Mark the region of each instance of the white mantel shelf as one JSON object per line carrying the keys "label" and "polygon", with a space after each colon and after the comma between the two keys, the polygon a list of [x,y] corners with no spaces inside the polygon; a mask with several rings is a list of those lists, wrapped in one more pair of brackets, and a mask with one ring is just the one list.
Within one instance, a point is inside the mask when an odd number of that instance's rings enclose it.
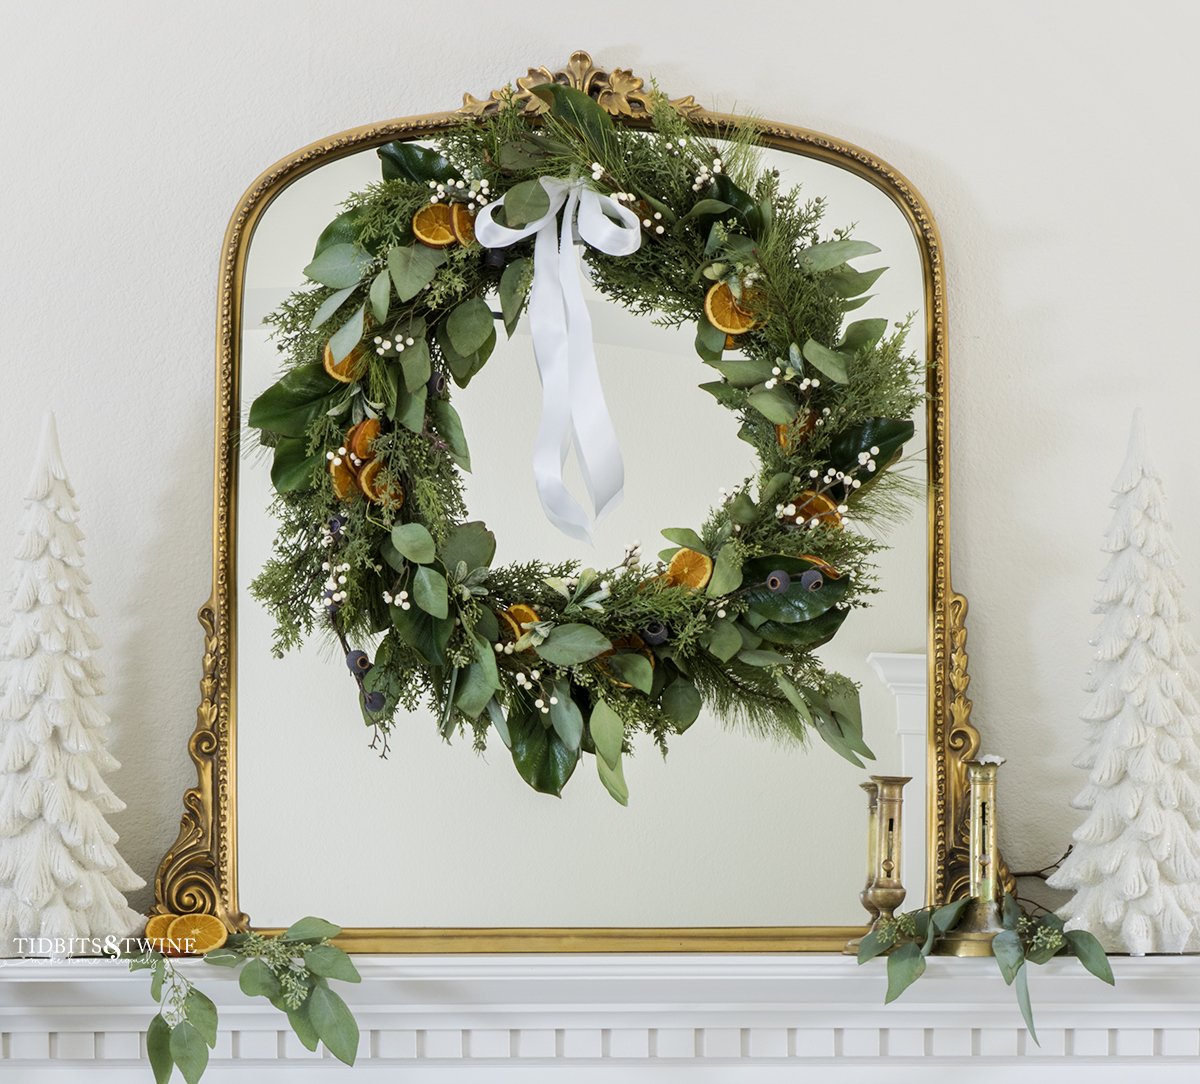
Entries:
{"label": "white mantel shelf", "polygon": [[[931,960],[927,974],[897,1002],[885,1008],[883,961],[859,968],[850,958],[827,955],[689,956],[357,956],[364,982],[356,987],[337,984],[355,1012],[363,1032],[358,1064],[352,1070],[303,1049],[265,1002],[243,998],[228,970],[186,962],[219,1006],[222,1032],[205,1080],[213,1084],[236,1082],[389,1080],[415,1084],[513,1084],[517,1082],[754,1084],[779,1081],[878,1081],[881,1067],[896,1084],[958,1076],[969,1059],[972,1082],[1009,1081],[1014,1067],[1039,1067],[1035,1080],[1092,1080],[1195,1081],[1200,1062],[1200,958],[1115,958],[1116,989],[1092,979],[1075,960],[1056,960],[1032,973],[1030,985],[1042,1047],[1025,1035],[1011,989],[1002,986],[993,960]],[[146,973],[130,974],[119,961],[0,961],[0,1079],[36,1083],[83,1080],[96,1084],[152,1082],[141,1034],[153,1011]]]}

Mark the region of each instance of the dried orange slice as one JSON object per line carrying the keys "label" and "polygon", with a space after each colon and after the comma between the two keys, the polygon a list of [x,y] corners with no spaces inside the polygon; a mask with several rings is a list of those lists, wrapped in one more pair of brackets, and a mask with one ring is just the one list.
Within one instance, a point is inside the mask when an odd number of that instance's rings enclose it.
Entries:
{"label": "dried orange slice", "polygon": [[533,624],[540,621],[540,617],[533,608],[525,604],[515,604],[500,612],[499,616],[514,641],[520,638],[526,631],[522,626],[526,624]]}
{"label": "dried orange slice", "polygon": [[340,361],[334,362],[332,351],[329,343],[324,347],[323,365],[327,374],[336,380],[343,383],[353,383],[362,373],[366,356],[366,350],[361,344],[350,351],[348,355]]}
{"label": "dried orange slice", "polygon": [[202,954],[220,947],[226,943],[228,931],[224,923],[214,915],[201,913],[176,917],[168,928],[167,937],[177,950],[194,955]]}
{"label": "dried orange slice", "polygon": [[797,510],[795,519],[806,522],[816,519],[819,525],[834,526],[841,526],[842,518],[836,502],[826,495],[808,489],[799,495],[795,502]]}
{"label": "dried orange slice", "polygon": [[389,484],[378,477],[383,467],[382,460],[373,459],[362,468],[358,476],[358,486],[371,503],[390,503],[395,509],[403,506],[405,494],[403,487],[396,483]]}
{"label": "dried orange slice", "polygon": [[738,348],[738,340],[734,335],[726,334],[724,349],[727,350],[733,350]]}
{"label": "dried orange slice", "polygon": [[375,418],[366,418],[355,425],[347,432],[344,444],[350,453],[362,461],[373,457],[372,446],[381,429],[381,422]]}
{"label": "dried orange slice", "polygon": [[783,451],[790,452],[797,444],[801,440],[814,430],[817,416],[813,411],[806,411],[803,417],[794,422],[777,424],[775,428],[777,443]]}
{"label": "dried orange slice", "polygon": [[757,319],[744,305],[750,301],[749,291],[743,294],[742,304],[735,298],[729,285],[725,282],[720,282],[713,285],[706,294],[704,305],[705,314],[712,326],[728,335],[736,335],[741,334],[757,326]]}
{"label": "dried orange slice", "polygon": [[335,460],[330,460],[329,471],[335,496],[340,500],[348,500],[359,493],[356,475],[343,457],[340,463]]}
{"label": "dried orange slice", "polygon": [[164,945],[164,940],[167,936],[170,925],[179,916],[168,913],[153,915],[147,921],[143,936],[150,946],[158,951],[163,951]]}
{"label": "dried orange slice", "polygon": [[456,203],[451,206],[451,228],[456,240],[465,247],[475,242],[474,221],[474,216],[462,203]]}
{"label": "dried orange slice", "polygon": [[452,210],[450,206],[440,202],[425,205],[414,214],[411,225],[416,239],[426,246],[439,249],[449,247],[457,241],[453,226]]}
{"label": "dried orange slice", "polygon": [[668,566],[665,576],[668,586],[685,586],[698,590],[705,587],[712,575],[714,564],[711,558],[692,549],[682,548],[674,554]]}

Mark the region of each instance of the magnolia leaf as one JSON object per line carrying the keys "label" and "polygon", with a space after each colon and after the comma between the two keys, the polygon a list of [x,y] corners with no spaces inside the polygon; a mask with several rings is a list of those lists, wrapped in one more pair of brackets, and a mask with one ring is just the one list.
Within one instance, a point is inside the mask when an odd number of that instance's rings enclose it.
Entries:
{"label": "magnolia leaf", "polygon": [[434,569],[423,565],[418,568],[413,580],[413,600],[424,611],[435,618],[446,618],[448,614],[448,585],[446,579]]}
{"label": "magnolia leaf", "polygon": [[373,256],[356,243],[340,243],[331,245],[321,251],[302,273],[309,279],[331,288],[340,289],[355,286],[360,282],[371,264]]}
{"label": "magnolia leaf", "polygon": [[423,338],[417,338],[412,345],[406,348],[399,358],[400,366],[403,372],[405,389],[410,393],[414,393],[427,384],[432,373],[431,358],[427,341]]}
{"label": "magnolia leaf", "polygon": [[606,789],[613,799],[623,806],[627,806],[629,794],[623,771],[623,763],[622,758],[618,757],[616,765],[611,767],[603,756],[595,756],[599,776]]}
{"label": "magnolia leaf", "polygon": [[520,258],[509,263],[502,273],[499,286],[499,295],[502,315],[506,331],[510,338],[513,334],[525,305],[531,281],[530,269],[533,261],[528,258]]}
{"label": "magnolia leaf", "polygon": [[215,1047],[218,1027],[218,1014],[215,1004],[202,992],[193,985],[187,992],[184,1003],[184,1013],[186,1020],[194,1026],[210,1048]]}
{"label": "magnolia leaf", "polygon": [[509,228],[518,228],[524,226],[541,218],[548,213],[550,206],[550,197],[538,179],[533,179],[518,183],[508,190],[503,197],[504,221]]}
{"label": "magnolia leaf", "polygon": [[[758,633],[767,642],[782,646],[811,649],[821,646],[831,640],[849,615],[850,610],[834,608],[811,620],[799,623],[785,623],[760,619],[760,623],[755,626]],[[752,612],[746,619],[760,617]]]}
{"label": "magnolia leaf", "polygon": [[618,678],[639,691],[649,693],[652,687],[654,672],[650,662],[644,655],[636,653],[616,654],[606,660],[605,664]]}
{"label": "magnolia leaf", "polygon": [[847,367],[848,358],[818,343],[810,338],[803,347],[803,358],[826,377],[839,383],[847,383],[849,379]]}
{"label": "magnolia leaf", "polygon": [[622,719],[607,703],[604,699],[599,699],[593,708],[589,722],[589,729],[598,757],[603,758],[611,769],[617,769],[624,740],[624,724]]}
{"label": "magnolia leaf", "polygon": [[170,1050],[171,1028],[160,1013],[153,1018],[147,1030],[146,1041],[147,1055],[151,1065],[156,1084],[168,1084],[174,1065],[174,1060]]}
{"label": "magnolia leaf", "polygon": [[248,426],[288,437],[300,438],[305,436],[308,425],[328,409],[332,395],[345,387],[328,376],[320,362],[293,368],[252,402],[247,421]]}
{"label": "magnolia leaf", "polygon": [[992,942],[992,951],[1006,984],[1011,985],[1025,961],[1023,945],[1017,930],[1005,929],[996,934]]}
{"label": "magnolia leaf", "polygon": [[838,345],[838,350],[856,353],[873,348],[882,338],[887,328],[887,320],[880,318],[856,321],[847,326],[842,336],[842,340]]}
{"label": "magnolia leaf", "polygon": [[1040,1046],[1034,1023],[1028,987],[1028,968],[1022,964],[1015,975],[1016,985],[1016,994],[1018,1003],[1030,1035],[1036,1044]]}
{"label": "magnolia leaf", "polygon": [[[822,615],[843,599],[849,589],[848,576],[839,579],[825,578],[816,590],[804,586],[801,579],[803,572],[816,567],[813,563],[803,559],[774,555],[748,560],[743,567],[744,586],[741,597],[754,612],[770,621],[792,624],[809,621]],[[777,570],[788,574],[792,581],[785,591],[774,592],[766,584],[767,578]]]}
{"label": "magnolia leaf", "polygon": [[552,726],[565,747],[572,752],[579,752],[584,726],[583,716],[578,705],[571,696],[569,683],[563,679],[556,679],[551,686],[551,694],[553,698],[550,704],[550,715]]}
{"label": "magnolia leaf", "polygon": [[1071,949],[1086,969],[1098,978],[1110,985],[1116,985],[1109,961],[1099,941],[1089,932],[1080,930],[1064,931],[1064,936]]}
{"label": "magnolia leaf", "polygon": [[[828,452],[829,465],[837,470],[850,471],[859,469],[858,455],[862,452],[870,453],[872,447],[878,448],[878,452],[873,454],[878,468],[888,463],[900,452],[903,446],[914,435],[914,423],[910,420],[876,417],[867,419],[858,425],[843,431],[831,441]],[[868,477],[864,470],[862,477]]]}
{"label": "magnolia leaf", "polygon": [[418,243],[407,246],[393,247],[388,254],[388,268],[400,302],[407,302],[417,295],[433,278],[437,270],[448,259],[443,249],[433,249]]}
{"label": "magnolia leaf", "polygon": [[713,598],[726,595],[738,589],[742,583],[742,562],[740,554],[734,546],[725,545],[717,554],[713,571],[706,589],[706,594]]}
{"label": "magnolia leaf", "polygon": [[357,241],[364,208],[356,207],[339,215],[325,227],[318,239],[313,254],[314,259],[327,249],[336,244],[351,244]]}
{"label": "magnolia leaf", "polygon": [[887,966],[888,986],[885,998],[885,1004],[895,1000],[914,982],[925,972],[926,961],[919,945],[913,942],[908,942],[895,949],[888,958]]}
{"label": "magnolia leaf", "polygon": [[702,707],[702,698],[693,684],[685,678],[680,677],[666,686],[662,694],[661,705],[664,712],[675,724],[675,728],[678,733],[683,733],[694,723]]}
{"label": "magnolia leaf", "polygon": [[519,713],[513,713],[508,720],[511,752],[515,767],[529,786],[540,792],[558,796],[574,771],[579,759],[579,751],[567,748],[554,729],[544,727],[539,720]]}
{"label": "magnolia leaf", "polygon": [[372,314],[377,324],[386,321],[390,305],[391,283],[388,270],[380,271],[371,284],[369,298]]}
{"label": "magnolia leaf", "polygon": [[310,330],[315,330],[328,321],[341,306],[355,291],[357,285],[352,285],[333,293],[323,302],[314,315],[310,323]]}
{"label": "magnolia leaf", "polygon": [[573,128],[583,136],[591,151],[603,163],[606,159],[614,128],[612,119],[588,94],[570,87],[554,83],[547,83],[532,88],[532,93],[548,104],[552,116]]}
{"label": "magnolia leaf", "polygon": [[436,150],[407,141],[394,141],[378,148],[377,152],[381,160],[381,174],[385,180],[407,180],[424,188],[430,180],[447,181],[454,177],[455,172],[447,159]]}
{"label": "magnolia leaf", "polygon": [[474,297],[456,306],[450,313],[446,321],[446,331],[454,351],[464,357],[476,354],[494,332],[494,320],[488,304],[481,297]]}
{"label": "magnolia leaf", "polygon": [[494,535],[482,521],[469,521],[455,526],[442,546],[440,554],[443,565],[448,569],[456,568],[460,562],[465,564],[469,571],[479,568],[489,567],[496,551],[496,540]]}
{"label": "magnolia leaf", "polygon": [[177,1024],[170,1030],[169,1049],[170,1055],[180,1070],[186,1084],[196,1084],[201,1078],[208,1064],[209,1048],[203,1036],[186,1018]]}
{"label": "magnolia leaf", "polygon": [[770,421],[779,424],[789,424],[794,420],[798,412],[798,405],[792,396],[780,386],[765,388],[750,393],[747,400],[751,406]]}
{"label": "magnolia leaf", "polygon": [[408,560],[418,564],[429,564],[436,558],[435,543],[427,528],[417,523],[405,523],[394,526],[391,533],[391,541],[396,550]]}
{"label": "magnolia leaf", "polygon": [[324,466],[324,455],[319,451],[311,455],[307,454],[307,440],[303,438],[282,437],[275,446],[271,472],[272,484],[277,492],[286,493],[305,487],[310,484],[313,474]]}
{"label": "magnolia leaf", "polygon": [[332,945],[317,945],[304,954],[304,964],[313,974],[346,982],[357,983],[361,981],[361,977],[351,959],[343,950]]}
{"label": "magnolia leaf", "polygon": [[329,351],[335,364],[340,362],[347,358],[362,339],[364,331],[365,317],[365,307],[361,304],[350,317],[329,340]]}
{"label": "magnolia leaf", "polygon": [[278,978],[268,964],[260,958],[255,958],[248,961],[239,976],[239,986],[242,992],[248,996],[262,996],[269,999],[278,996],[283,990]]}
{"label": "magnolia leaf", "polygon": [[330,1053],[347,1065],[354,1065],[359,1039],[359,1028],[352,1014],[342,999],[324,983],[318,983],[311,992],[307,1005],[309,1018],[317,1035]]}
{"label": "magnolia leaf", "polygon": [[850,239],[845,239],[815,244],[799,252],[799,264],[805,271],[814,272],[831,270],[851,259],[861,256],[878,253],[881,249],[869,243]]}
{"label": "magnolia leaf", "polygon": [[570,666],[588,661],[612,649],[612,643],[592,626],[579,623],[570,623],[554,627],[546,639],[535,647],[537,654],[550,663],[560,666]]}

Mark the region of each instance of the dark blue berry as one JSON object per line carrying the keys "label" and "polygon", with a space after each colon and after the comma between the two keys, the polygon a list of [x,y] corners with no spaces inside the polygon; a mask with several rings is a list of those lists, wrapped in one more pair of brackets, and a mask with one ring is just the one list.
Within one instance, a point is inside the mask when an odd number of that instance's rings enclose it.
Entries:
{"label": "dark blue berry", "polygon": [[824,583],[824,579],[820,572],[814,569],[811,569],[804,572],[801,576],[800,581],[802,587],[810,591],[815,591],[820,590]]}
{"label": "dark blue berry", "polygon": [[791,585],[791,579],[788,573],[782,570],[775,570],[768,574],[766,581],[766,585],[772,593],[781,594],[787,592]]}
{"label": "dark blue berry", "polygon": [[341,531],[344,525],[342,518],[338,516],[332,516],[328,522],[328,529],[332,537],[336,539],[340,537]]}
{"label": "dark blue berry", "polygon": [[384,695],[381,691],[373,690],[365,693],[363,699],[364,706],[367,711],[372,714],[380,712],[384,709],[386,700]]}
{"label": "dark blue berry", "polygon": [[346,664],[351,671],[359,674],[367,672],[371,668],[372,664],[370,659],[366,652],[359,650],[352,650],[346,656]]}
{"label": "dark blue berry", "polygon": [[644,641],[648,644],[655,646],[665,643],[669,637],[669,631],[666,625],[658,621],[652,621],[644,627],[641,634]]}
{"label": "dark blue berry", "polygon": [[448,383],[446,375],[440,371],[435,371],[428,380],[427,385],[428,394],[435,397],[441,397],[445,394]]}
{"label": "dark blue berry", "polygon": [[507,260],[507,252],[503,249],[485,249],[483,259],[484,266],[493,270],[501,270],[506,266]]}

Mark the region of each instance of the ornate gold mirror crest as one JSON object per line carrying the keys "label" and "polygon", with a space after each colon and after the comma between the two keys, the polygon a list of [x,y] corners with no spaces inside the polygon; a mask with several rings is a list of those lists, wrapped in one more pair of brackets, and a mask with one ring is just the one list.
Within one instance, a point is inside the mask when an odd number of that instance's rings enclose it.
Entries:
{"label": "ornate gold mirror crest", "polygon": [[[185,792],[179,836],[162,861],[156,877],[156,911],[214,913],[235,929],[249,920],[238,907],[236,767],[236,554],[241,335],[247,253],[256,225],[271,202],[293,182],[322,165],[396,139],[423,139],[467,118],[491,113],[508,97],[515,97],[530,114],[546,108],[530,89],[551,80],[586,92],[614,117],[635,126],[647,116],[650,91],[629,69],[599,69],[586,52],[575,52],[562,70],[535,69],[483,100],[466,94],[459,110],[405,118],[349,130],[295,152],[263,173],[246,192],[229,224],[222,247],[216,349],[216,419],[212,594],[198,614],[205,636],[200,706],[188,750],[197,772],[197,784]],[[979,735],[971,723],[965,625],[967,600],[952,591],[949,554],[948,407],[945,285],[941,243],[932,215],[920,195],[902,175],[864,150],[819,133],[772,121],[756,121],[764,145],[835,165],[869,182],[888,196],[910,224],[923,267],[927,359],[928,559],[928,901],[941,902],[962,895],[968,881],[966,762],[979,752]],[[854,929],[828,926],[658,929],[348,929],[341,944],[358,951],[839,951]],[[702,108],[691,96],[671,101],[694,124],[713,133],[734,118]]]}

